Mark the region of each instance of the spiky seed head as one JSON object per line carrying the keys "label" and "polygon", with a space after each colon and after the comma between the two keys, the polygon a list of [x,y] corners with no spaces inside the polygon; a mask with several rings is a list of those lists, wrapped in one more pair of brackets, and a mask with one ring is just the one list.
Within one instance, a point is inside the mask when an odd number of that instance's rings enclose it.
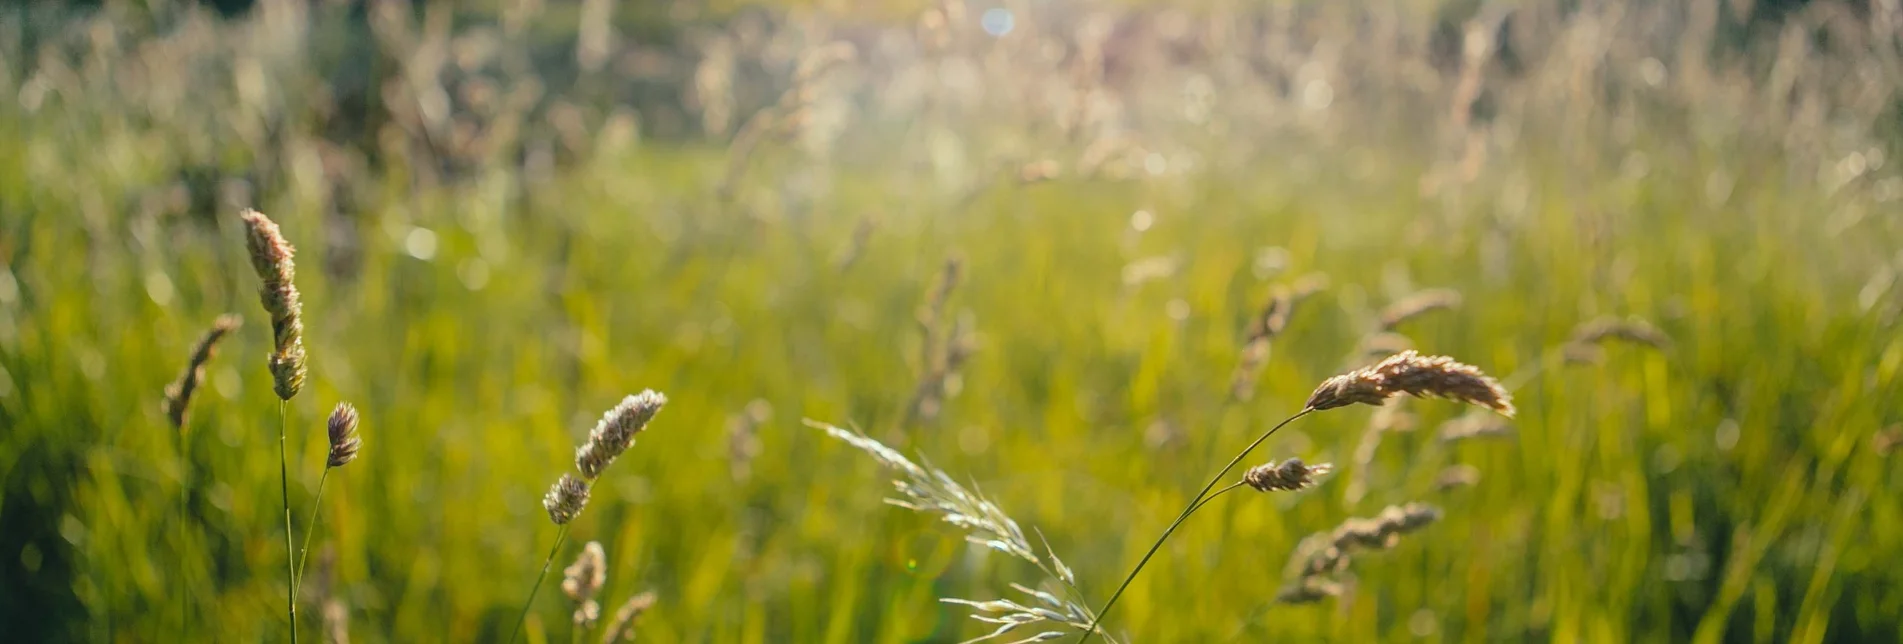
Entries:
{"label": "spiky seed head", "polygon": [[552,522],[557,525],[564,525],[568,523],[580,513],[588,501],[590,492],[589,484],[585,481],[568,474],[563,474],[544,498],[543,504]]}
{"label": "spiky seed head", "polygon": [[573,563],[564,570],[564,579],[561,585],[563,592],[569,597],[578,602],[587,600],[593,597],[605,583],[606,566],[604,549],[598,541],[588,541]]}
{"label": "spiky seed head", "polygon": [[650,390],[645,390],[638,394],[625,397],[620,404],[608,411],[591,431],[588,440],[577,450],[576,465],[585,478],[592,480],[599,477],[603,470],[634,443],[636,434],[642,431],[667,401],[666,395]]}
{"label": "spiky seed head", "polygon": [[241,319],[233,315],[222,315],[215,320],[213,325],[198,341],[193,350],[186,369],[179,379],[165,388],[164,408],[167,418],[176,429],[182,429],[185,424],[187,410],[197,387],[203,380],[205,366],[213,356],[218,342],[241,324]]}
{"label": "spiky seed head", "polygon": [[356,459],[361,446],[361,441],[357,434],[359,416],[354,407],[348,403],[339,403],[330,415],[327,422],[327,432],[330,447],[326,467],[341,467]]}
{"label": "spiky seed head", "polygon": [[1376,364],[1327,379],[1313,393],[1305,406],[1316,411],[1358,404],[1379,405],[1388,398],[1405,393],[1417,397],[1439,397],[1488,408],[1504,416],[1512,416],[1514,412],[1510,394],[1494,380],[1475,367],[1458,362],[1448,356],[1422,356],[1411,350],[1392,356]]}
{"label": "spiky seed head", "polygon": [[1299,458],[1292,458],[1278,464],[1272,461],[1249,469],[1243,477],[1243,483],[1261,492],[1300,490],[1314,485],[1314,477],[1326,474],[1334,469],[1331,463],[1323,463],[1311,466],[1307,465]]}
{"label": "spiky seed head", "polygon": [[274,390],[282,400],[288,400],[298,393],[306,377],[305,352],[302,343],[301,306],[300,297],[294,283],[295,274],[294,249],[283,236],[277,224],[261,212],[247,209],[240,215],[247,228],[247,246],[254,269],[261,279],[260,298],[263,307],[273,320],[274,350],[266,359],[274,380]]}
{"label": "spiky seed head", "polygon": [[633,628],[642,614],[653,607],[656,602],[656,595],[649,591],[633,595],[620,606],[613,619],[605,630],[602,640],[604,644],[633,641]]}

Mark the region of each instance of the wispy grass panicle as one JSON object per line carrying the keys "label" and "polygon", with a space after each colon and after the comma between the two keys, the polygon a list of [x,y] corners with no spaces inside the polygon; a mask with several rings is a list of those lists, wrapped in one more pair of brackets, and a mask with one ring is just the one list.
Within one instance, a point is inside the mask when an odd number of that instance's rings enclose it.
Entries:
{"label": "wispy grass panicle", "polygon": [[[882,465],[900,474],[892,481],[901,498],[886,499],[889,504],[926,514],[933,514],[965,531],[969,542],[1028,561],[1044,571],[1050,583],[1060,586],[1073,598],[1061,598],[1051,593],[1012,583],[1014,589],[1031,597],[1039,606],[1027,606],[1007,599],[983,600],[944,598],[940,601],[971,607],[973,619],[998,626],[992,632],[965,643],[995,640],[1029,624],[1053,624],[1084,632],[1096,624],[1097,616],[1082,599],[1074,574],[1045,543],[1043,557],[1037,554],[1016,521],[980,493],[962,486],[940,469],[916,463],[882,443],[863,434],[808,419],[805,423],[870,455]],[[1049,640],[1065,635],[1063,631],[1040,633],[1016,642]]]}
{"label": "wispy grass panicle", "polygon": [[1477,368],[1444,356],[1424,356],[1410,350],[1392,356],[1376,364],[1327,379],[1312,393],[1305,406],[1309,409],[1326,410],[1357,404],[1380,405],[1389,398],[1402,394],[1423,398],[1443,398],[1487,408],[1507,417],[1515,414],[1510,393],[1496,381]]}
{"label": "wispy grass panicle", "polygon": [[164,410],[168,420],[176,430],[184,428],[189,406],[196,390],[204,378],[205,367],[213,356],[217,345],[223,338],[241,325],[241,318],[234,315],[221,315],[201,337],[195,345],[185,370],[176,381],[167,386],[164,391]]}
{"label": "wispy grass panicle", "polygon": [[941,470],[918,465],[895,450],[868,436],[831,425],[808,420],[807,425],[824,431],[829,435],[865,452],[886,467],[897,471],[902,477],[892,481],[901,498],[887,499],[889,504],[923,513],[939,515],[943,520],[969,532],[967,539],[971,542],[1038,564],[1042,563],[1018,524],[992,502],[980,494],[967,489]]}
{"label": "wispy grass panicle", "polygon": [[615,407],[604,414],[576,454],[576,466],[584,477],[591,480],[599,477],[602,471],[616,458],[633,445],[636,435],[641,432],[667,402],[666,396],[652,390],[644,390],[638,394],[627,396]]}
{"label": "wispy grass panicle", "polygon": [[264,214],[255,210],[245,210],[240,216],[247,227],[247,246],[254,269],[263,283],[259,292],[262,305],[272,320],[274,348],[266,361],[274,380],[274,389],[281,400],[289,400],[300,391],[306,377],[305,352],[302,341],[301,304],[299,293],[294,283],[295,275],[294,248],[283,236],[277,224]]}

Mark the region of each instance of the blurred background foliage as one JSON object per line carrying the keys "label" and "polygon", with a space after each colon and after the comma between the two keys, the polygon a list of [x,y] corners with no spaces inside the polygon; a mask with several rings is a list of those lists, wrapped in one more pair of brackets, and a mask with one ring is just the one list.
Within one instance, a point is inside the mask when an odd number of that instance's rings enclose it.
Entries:
{"label": "blurred background foliage", "polygon": [[[649,589],[660,599],[638,629],[648,641],[955,642],[989,631],[937,597],[999,597],[1035,571],[960,541],[950,527],[882,505],[887,474],[798,420],[849,423],[974,483],[1052,543],[1097,604],[1227,452],[1298,406],[1317,381],[1398,342],[1472,362],[1516,385],[1521,413],[1504,439],[1440,442],[1435,430],[1459,412],[1446,402],[1327,412],[1278,435],[1259,456],[1336,462],[1340,473],[1302,495],[1226,497],[1182,531],[1120,604],[1110,626],[1138,641],[1898,641],[1903,610],[1903,472],[1891,455],[1903,438],[1899,221],[1903,13],[1896,2],[1089,2],[1081,0],[784,3],[563,1],[170,3],[0,5],[0,623],[22,641],[150,641],[283,639],[286,584],[262,317],[235,212],[253,205],[276,217],[299,252],[312,383],[291,405],[299,531],[320,469],[323,412],[345,399],[363,411],[364,456],[327,483],[304,633],[345,627],[356,641],[502,641],[555,533],[538,503],[595,417],[633,390],[663,389],[673,402],[596,491],[559,563],[595,539],[608,551],[608,602]],[[1301,607],[1271,603],[1301,537],[1408,500],[1439,505],[1445,518],[1388,552],[1359,559],[1343,597]],[[182,437],[157,405],[199,334],[225,311],[247,320],[216,358]],[[1244,342],[1271,293],[1321,274],[1329,287],[1298,307],[1257,379],[1237,378]],[[1564,347],[1577,325],[1606,317],[1650,320],[1673,339],[1666,349]],[[1457,289],[1462,303],[1377,336],[1382,308],[1428,287]],[[530,637],[568,637],[566,600],[544,591]],[[939,306],[929,306],[948,260],[962,277]]]}

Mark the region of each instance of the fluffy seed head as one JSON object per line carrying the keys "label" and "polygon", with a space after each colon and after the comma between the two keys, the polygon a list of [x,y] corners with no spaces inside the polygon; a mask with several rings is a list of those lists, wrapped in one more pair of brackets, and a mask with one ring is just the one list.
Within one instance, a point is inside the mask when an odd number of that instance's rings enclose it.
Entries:
{"label": "fluffy seed head", "polygon": [[602,640],[605,644],[633,641],[633,629],[639,617],[655,604],[656,598],[653,592],[649,591],[632,596],[621,605],[604,633]]}
{"label": "fluffy seed head", "polygon": [[1324,410],[1356,404],[1379,405],[1387,399],[1404,393],[1417,397],[1439,397],[1488,408],[1504,416],[1512,416],[1514,412],[1510,394],[1494,380],[1475,367],[1458,362],[1447,356],[1422,356],[1410,350],[1392,356],[1376,364],[1326,379],[1311,395],[1306,406],[1314,410]]}
{"label": "fluffy seed head", "polygon": [[636,436],[652,419],[667,401],[665,395],[651,390],[645,390],[638,394],[627,396],[620,404],[608,411],[591,431],[588,440],[577,450],[576,465],[585,478],[593,480],[616,458],[633,445]]}
{"label": "fluffy seed head", "polygon": [[594,597],[605,582],[606,565],[604,549],[598,541],[588,541],[573,563],[564,570],[564,579],[561,585],[563,592],[573,600],[582,601]]}
{"label": "fluffy seed head", "polygon": [[577,627],[585,630],[593,627],[600,615],[600,606],[593,598],[605,582],[606,565],[604,552],[599,542],[591,541],[586,544],[574,563],[564,569],[564,579],[561,585],[563,592],[578,604],[573,619]]}
{"label": "fluffy seed head", "polygon": [[1243,478],[1244,483],[1261,492],[1300,490],[1314,485],[1314,477],[1328,473],[1333,469],[1332,464],[1324,463],[1308,467],[1300,458],[1291,458],[1279,464],[1272,461],[1252,468],[1246,472]]}
{"label": "fluffy seed head", "polygon": [[294,248],[286,241],[277,225],[265,215],[255,210],[246,210],[240,215],[247,228],[247,245],[254,268],[261,280],[260,297],[263,307],[272,318],[274,349],[266,360],[274,379],[274,390],[281,399],[288,400],[299,392],[306,376],[305,353],[301,339],[302,333],[300,296],[294,284],[295,271]]}
{"label": "fluffy seed head", "polygon": [[165,388],[164,408],[167,418],[175,428],[183,429],[189,404],[199,383],[203,380],[205,366],[213,356],[217,343],[240,325],[240,318],[232,315],[223,315],[216,319],[212,327],[203,335],[195,346],[186,369],[176,381]]}
{"label": "fluffy seed head", "polygon": [[557,525],[565,525],[581,512],[589,498],[590,491],[588,482],[568,474],[563,474],[544,498],[543,504],[552,522]]}
{"label": "fluffy seed head", "polygon": [[339,403],[328,418],[327,431],[330,448],[327,461],[327,467],[342,467],[355,459],[362,444],[357,434],[359,417],[354,407],[348,403]]}

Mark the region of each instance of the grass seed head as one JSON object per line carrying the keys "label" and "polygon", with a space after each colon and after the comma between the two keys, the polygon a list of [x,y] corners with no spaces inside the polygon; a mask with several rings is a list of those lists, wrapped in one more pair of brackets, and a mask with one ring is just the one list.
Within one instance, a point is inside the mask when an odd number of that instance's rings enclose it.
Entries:
{"label": "grass seed head", "polygon": [[1383,330],[1392,330],[1404,322],[1432,312],[1451,309],[1459,306],[1462,300],[1459,292],[1452,289],[1439,288],[1421,291],[1397,300],[1383,310],[1380,316],[1380,325]]}
{"label": "grass seed head", "polygon": [[330,415],[327,422],[327,429],[329,448],[327,467],[341,467],[356,459],[361,446],[361,441],[357,434],[359,416],[354,407],[348,403],[339,403]]}
{"label": "grass seed head", "polygon": [[223,315],[216,319],[213,325],[199,340],[195,346],[186,369],[176,381],[165,388],[164,408],[167,418],[176,429],[183,429],[190,402],[199,384],[203,381],[205,366],[213,356],[218,342],[241,324],[241,319],[232,315]]}
{"label": "grass seed head", "polygon": [[1333,469],[1332,464],[1324,463],[1311,466],[1307,465],[1299,458],[1292,458],[1280,463],[1270,462],[1250,469],[1244,474],[1243,483],[1261,492],[1302,490],[1313,485],[1315,477],[1326,474]]}
{"label": "grass seed head", "polygon": [[288,400],[298,393],[306,377],[305,352],[302,342],[301,303],[294,281],[295,276],[294,249],[284,238],[277,224],[261,212],[247,209],[240,215],[247,228],[247,246],[253,266],[261,280],[260,297],[263,307],[272,318],[274,349],[266,360],[274,381],[274,389],[281,400]]}
{"label": "grass seed head", "polygon": [[584,630],[592,628],[600,615],[600,607],[594,598],[605,582],[606,566],[605,553],[599,542],[589,540],[573,564],[565,568],[561,588],[566,595],[578,604],[572,619],[577,627]]}
{"label": "grass seed head", "polygon": [[585,478],[592,480],[599,477],[601,473],[612,461],[631,447],[637,434],[641,432],[667,402],[665,395],[651,390],[645,390],[638,394],[627,396],[614,408],[608,411],[591,431],[587,441],[577,450],[576,465]]}
{"label": "grass seed head", "polygon": [[604,631],[602,640],[603,644],[634,641],[633,629],[641,615],[653,607],[656,602],[656,595],[652,591],[636,594],[625,601],[618,609],[613,619]]}
{"label": "grass seed head", "polygon": [[1447,356],[1422,356],[1410,350],[1392,356],[1376,364],[1326,379],[1312,394],[1305,406],[1314,410],[1324,410],[1356,404],[1380,405],[1385,400],[1403,393],[1422,398],[1443,398],[1487,408],[1505,416],[1514,415],[1510,393],[1476,367],[1458,362]]}
{"label": "grass seed head", "polygon": [[568,474],[563,474],[544,498],[543,504],[552,522],[557,525],[565,525],[575,518],[585,506],[589,498],[590,491],[588,482]]}

